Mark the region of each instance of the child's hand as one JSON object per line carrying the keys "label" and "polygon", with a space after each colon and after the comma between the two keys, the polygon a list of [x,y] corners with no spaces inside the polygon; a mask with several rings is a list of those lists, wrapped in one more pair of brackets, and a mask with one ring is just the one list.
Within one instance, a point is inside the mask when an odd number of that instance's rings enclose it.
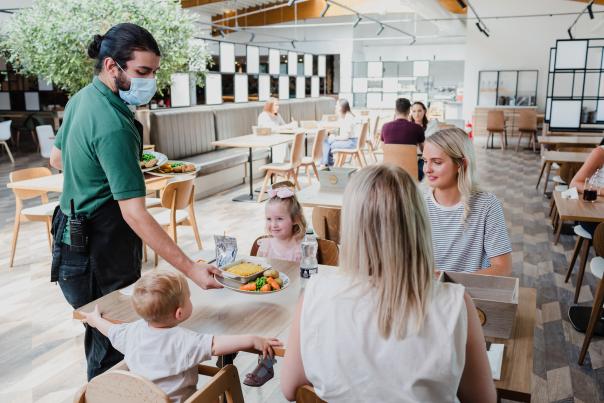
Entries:
{"label": "child's hand", "polygon": [[267,357],[267,355],[272,358],[274,355],[273,347],[282,347],[284,343],[275,338],[267,338],[256,336],[254,338],[254,348],[257,350],[262,351],[263,355],[263,359]]}
{"label": "child's hand", "polygon": [[91,312],[81,312],[84,316],[84,318],[83,322],[88,324],[93,327],[97,327],[97,323],[101,318],[101,316],[98,305],[95,305],[95,309]]}

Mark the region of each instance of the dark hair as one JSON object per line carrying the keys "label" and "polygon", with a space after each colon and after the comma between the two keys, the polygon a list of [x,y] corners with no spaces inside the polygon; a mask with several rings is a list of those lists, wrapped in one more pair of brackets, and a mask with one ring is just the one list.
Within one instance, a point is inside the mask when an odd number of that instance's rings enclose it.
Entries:
{"label": "dark hair", "polygon": [[111,57],[121,68],[126,69],[126,62],[133,59],[133,51],[149,51],[161,56],[158,44],[150,32],[140,26],[130,23],[123,23],[115,25],[111,28],[103,35],[95,35],[88,47],[88,56],[96,60],[95,69],[99,72],[102,68],[103,60],[107,57]]}
{"label": "dark hair", "polygon": [[427,109],[425,105],[421,102],[419,101],[415,101],[411,106],[417,105],[421,106],[424,112],[424,115],[422,120],[421,125],[424,129],[424,131],[427,127],[428,121],[426,114],[427,116]]}
{"label": "dark hair", "polygon": [[405,98],[399,98],[396,100],[395,107],[396,110],[399,114],[408,115],[410,110],[411,104],[409,100]]}
{"label": "dark hair", "polygon": [[342,98],[341,97],[338,101],[338,105],[341,110],[342,110],[344,114],[349,113],[351,113],[354,117],[354,115],[351,110],[349,103],[346,99]]}

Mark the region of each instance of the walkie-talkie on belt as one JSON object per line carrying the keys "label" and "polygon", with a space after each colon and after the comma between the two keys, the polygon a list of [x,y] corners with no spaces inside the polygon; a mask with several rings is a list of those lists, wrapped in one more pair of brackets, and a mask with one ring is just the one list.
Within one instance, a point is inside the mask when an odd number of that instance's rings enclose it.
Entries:
{"label": "walkie-talkie on belt", "polygon": [[73,198],[70,201],[70,207],[71,211],[69,223],[70,227],[70,246],[72,251],[76,252],[83,253],[87,252],[88,243],[87,220],[84,215],[76,215],[74,205]]}

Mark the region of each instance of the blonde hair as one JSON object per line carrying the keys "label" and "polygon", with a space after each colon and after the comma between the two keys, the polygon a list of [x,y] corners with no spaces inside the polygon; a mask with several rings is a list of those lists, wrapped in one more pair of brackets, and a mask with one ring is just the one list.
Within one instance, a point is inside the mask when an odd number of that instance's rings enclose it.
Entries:
{"label": "blonde hair", "polygon": [[[284,198],[283,199],[277,196],[272,197],[267,201],[266,208],[271,204],[275,204],[279,203],[285,205],[293,224],[292,234],[295,240],[301,240],[305,235],[307,226],[302,207],[294,194],[292,197]],[[291,182],[282,182],[272,186],[273,190],[281,187],[290,187]],[[268,229],[268,223],[267,226],[267,233]]]}
{"label": "blonde hair", "polygon": [[160,270],[145,273],[135,284],[131,300],[133,307],[137,314],[147,321],[158,322],[168,321],[172,319],[175,312],[179,307],[183,307],[189,294],[189,289],[188,284],[184,276],[177,272]]}
{"label": "blonde hair", "polygon": [[[387,339],[393,332],[397,339],[402,339],[409,329],[419,331],[421,327],[430,303],[434,267],[430,226],[424,200],[413,179],[402,169],[393,165],[375,165],[362,169],[353,175],[345,191],[342,211],[341,248],[340,258],[342,270],[360,282],[369,284],[377,298],[376,314],[380,335]],[[410,329],[408,323],[414,324]]]}
{"label": "blonde hair", "polygon": [[272,115],[274,115],[273,108],[275,103],[279,101],[274,97],[271,97],[266,100],[266,101],[263,108],[263,111],[268,113]]}
{"label": "blonde hair", "polygon": [[450,157],[458,168],[457,185],[461,195],[461,199],[464,206],[464,222],[470,214],[470,200],[472,195],[480,191],[476,178],[475,155],[473,145],[465,132],[458,128],[449,128],[440,130],[426,138],[426,142],[434,144]]}

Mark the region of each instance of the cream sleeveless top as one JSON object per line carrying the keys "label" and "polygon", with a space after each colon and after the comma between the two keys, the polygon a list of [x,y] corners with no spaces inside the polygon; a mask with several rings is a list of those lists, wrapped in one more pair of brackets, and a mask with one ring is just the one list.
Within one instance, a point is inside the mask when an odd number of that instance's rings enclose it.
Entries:
{"label": "cream sleeveless top", "polygon": [[375,296],[368,292],[367,285],[354,286],[348,278],[336,272],[321,271],[313,276],[306,287],[301,317],[300,332],[301,354],[306,377],[313,385],[319,397],[331,403],[346,402],[458,402],[456,395],[465,363],[467,331],[467,316],[463,286],[449,283],[436,283],[431,304],[420,333],[407,335],[401,341],[392,336],[384,340],[379,334],[377,324]]}

